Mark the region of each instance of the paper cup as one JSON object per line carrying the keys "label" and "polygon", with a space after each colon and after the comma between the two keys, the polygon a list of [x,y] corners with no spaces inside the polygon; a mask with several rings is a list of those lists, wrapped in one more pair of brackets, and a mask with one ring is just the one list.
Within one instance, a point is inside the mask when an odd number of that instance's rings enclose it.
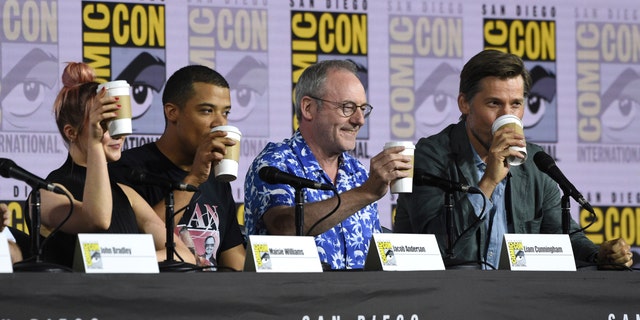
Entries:
{"label": "paper cup", "polygon": [[104,86],[105,89],[106,87],[107,95],[111,97],[119,97],[117,104],[121,106],[119,110],[116,111],[117,116],[109,122],[108,127],[109,133],[111,137],[116,137],[132,134],[132,117],[130,97],[130,85],[124,80],[116,80],[109,82],[103,83],[98,86],[97,91],[100,92]]}
{"label": "paper cup", "polygon": [[237,127],[228,125],[226,126],[218,126],[213,128],[210,132],[223,131],[227,132],[227,138],[228,138],[238,141],[235,145],[226,147],[226,154],[223,160],[214,166],[214,173],[217,180],[227,182],[233,181],[237,179],[240,151],[240,143],[242,134]]}
{"label": "paper cup", "polygon": [[384,146],[384,150],[385,149],[398,146],[403,146],[406,148],[400,154],[405,155],[411,156],[411,161],[412,169],[410,169],[410,175],[409,177],[397,179],[392,182],[390,189],[391,193],[411,193],[413,185],[413,171],[414,157],[415,145],[410,141],[395,141],[391,142],[387,142]]}
{"label": "paper cup", "polygon": [[[494,122],[492,126],[492,135],[498,130],[505,127],[512,127],[520,134],[524,135],[522,122],[517,116],[511,115],[504,115],[497,118]],[[511,146],[510,149],[518,151],[523,155],[524,155],[524,159],[518,158],[519,157],[509,156],[507,159],[507,161],[510,165],[515,166],[521,165],[526,160],[527,156],[527,152],[526,147],[515,146]]]}

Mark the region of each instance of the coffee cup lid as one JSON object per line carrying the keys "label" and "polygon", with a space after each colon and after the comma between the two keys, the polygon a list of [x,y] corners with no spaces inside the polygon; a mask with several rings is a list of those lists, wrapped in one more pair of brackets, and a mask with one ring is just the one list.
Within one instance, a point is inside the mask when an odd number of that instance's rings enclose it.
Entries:
{"label": "coffee cup lid", "polygon": [[239,135],[242,135],[240,130],[236,127],[231,125],[225,125],[221,126],[217,126],[211,129],[211,132],[219,131],[232,132],[233,132]]}
{"label": "coffee cup lid", "polygon": [[115,81],[106,82],[99,85],[99,88],[104,87],[108,89],[113,88],[124,87],[128,87],[130,86],[126,80],[113,80]]}
{"label": "coffee cup lid", "polygon": [[511,123],[518,123],[522,128],[522,123],[521,119],[514,115],[508,114],[507,115],[503,115],[497,118],[492,125],[492,133],[494,133],[501,127],[506,124]]}
{"label": "coffee cup lid", "polygon": [[399,146],[404,146],[406,150],[407,149],[415,149],[415,145],[410,141],[392,141],[385,143],[384,147],[385,149],[387,148]]}

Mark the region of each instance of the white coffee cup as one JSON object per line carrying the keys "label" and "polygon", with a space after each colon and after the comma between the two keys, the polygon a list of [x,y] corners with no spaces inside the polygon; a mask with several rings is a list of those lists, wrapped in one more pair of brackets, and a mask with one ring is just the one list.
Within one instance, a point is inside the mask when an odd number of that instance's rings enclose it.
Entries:
{"label": "white coffee cup", "polygon": [[[492,134],[495,134],[496,131],[504,127],[512,126],[519,134],[525,135],[524,134],[522,122],[517,116],[513,115],[504,115],[497,118],[494,122],[492,126]],[[526,147],[515,146],[511,146],[510,149],[518,151],[523,155],[524,155],[524,159],[519,158],[514,156],[508,156],[507,161],[510,165],[515,166],[521,165],[526,160],[527,156],[527,152]]]}
{"label": "white coffee cup", "polygon": [[228,132],[226,137],[238,141],[235,145],[226,147],[226,153],[224,159],[214,166],[214,173],[217,180],[227,182],[233,181],[237,179],[240,151],[240,143],[242,134],[236,126],[224,125],[226,126],[218,126],[213,128],[210,132],[223,131]]}
{"label": "white coffee cup", "polygon": [[411,161],[412,169],[409,169],[410,173],[409,177],[402,178],[394,180],[391,184],[390,189],[391,193],[411,193],[413,185],[413,171],[414,157],[415,145],[410,141],[394,141],[388,142],[384,145],[384,150],[393,147],[402,146],[406,148],[399,154],[411,156]]}
{"label": "white coffee cup", "polygon": [[98,86],[97,91],[100,92],[104,86],[105,89],[106,87],[107,95],[111,97],[120,97],[116,104],[120,105],[120,109],[116,111],[117,116],[109,122],[108,127],[109,133],[111,137],[117,137],[132,134],[132,117],[130,97],[130,86],[126,80],[116,80],[109,82],[103,83]]}

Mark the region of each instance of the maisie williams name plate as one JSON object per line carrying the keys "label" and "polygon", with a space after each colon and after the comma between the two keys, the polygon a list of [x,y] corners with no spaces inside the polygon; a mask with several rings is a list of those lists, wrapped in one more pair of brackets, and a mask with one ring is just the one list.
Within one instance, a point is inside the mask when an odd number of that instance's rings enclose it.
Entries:
{"label": "maisie williams name plate", "polygon": [[250,235],[247,247],[244,271],[251,271],[268,273],[287,272],[323,272],[314,238],[309,236],[284,236],[262,235]]}
{"label": "maisie williams name plate", "polygon": [[374,234],[372,238],[365,264],[365,270],[402,271],[429,270],[446,270],[441,256],[437,242],[433,234],[412,234],[390,233],[382,233],[380,234]]}
{"label": "maisie williams name plate", "polygon": [[3,233],[0,233],[0,273],[11,273],[13,272],[12,263],[9,250],[8,241],[6,237]]}
{"label": "maisie williams name plate", "polygon": [[499,269],[518,271],[576,271],[575,261],[570,240],[568,234],[505,234],[501,254]]}
{"label": "maisie williams name plate", "polygon": [[74,261],[74,270],[89,273],[159,273],[159,268],[154,245],[152,235],[148,234],[78,234],[78,241],[76,247]]}

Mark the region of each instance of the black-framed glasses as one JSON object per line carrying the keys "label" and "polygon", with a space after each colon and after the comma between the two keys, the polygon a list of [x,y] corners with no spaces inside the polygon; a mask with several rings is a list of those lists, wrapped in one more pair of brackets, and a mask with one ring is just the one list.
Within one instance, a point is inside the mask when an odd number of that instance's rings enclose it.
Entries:
{"label": "black-framed glasses", "polygon": [[343,102],[337,102],[323,99],[312,96],[309,96],[310,98],[324,102],[330,103],[336,106],[341,109],[345,117],[351,117],[355,113],[356,109],[360,109],[362,111],[365,118],[369,116],[373,109],[371,105],[366,103],[362,105],[358,105],[353,102],[349,101]]}

